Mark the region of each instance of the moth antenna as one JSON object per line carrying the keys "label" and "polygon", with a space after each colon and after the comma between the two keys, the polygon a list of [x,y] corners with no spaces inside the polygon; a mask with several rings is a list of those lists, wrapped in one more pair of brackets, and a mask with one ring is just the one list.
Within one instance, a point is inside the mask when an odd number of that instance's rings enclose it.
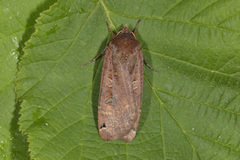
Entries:
{"label": "moth antenna", "polygon": [[105,21],[108,29],[109,31],[112,35],[114,38],[116,36],[112,31],[110,28],[110,27],[107,21]]}
{"label": "moth antenna", "polygon": [[141,17],[136,24],[134,31],[135,37],[137,35],[136,32],[137,29],[139,24],[142,19]]}
{"label": "moth antenna", "polygon": [[152,67],[147,63],[145,59],[143,60],[145,65],[152,70],[159,73],[161,72],[157,70]]}
{"label": "moth antenna", "polygon": [[98,55],[94,58],[86,63],[82,64],[81,67],[85,66],[86,65],[91,63],[96,60],[102,55],[103,55],[106,50],[107,47],[105,47],[103,51]]}

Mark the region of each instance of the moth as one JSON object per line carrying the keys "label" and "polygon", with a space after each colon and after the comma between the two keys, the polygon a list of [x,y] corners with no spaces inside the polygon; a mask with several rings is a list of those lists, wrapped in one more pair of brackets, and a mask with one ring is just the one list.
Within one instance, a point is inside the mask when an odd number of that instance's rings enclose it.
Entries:
{"label": "moth", "polygon": [[83,66],[95,60],[105,53],[104,61],[102,69],[101,82],[98,110],[98,127],[101,138],[106,141],[120,139],[126,142],[130,142],[135,137],[137,130],[140,117],[142,102],[143,78],[143,63],[145,63],[150,69],[155,70],[145,62],[140,44],[136,38],[137,35],[136,32],[138,25],[141,19],[139,19],[135,27],[134,31],[130,30],[127,24],[116,34],[113,33],[109,26],[107,22],[106,22],[108,29],[114,38],[110,41],[103,51],[96,57],[90,61],[82,65]]}

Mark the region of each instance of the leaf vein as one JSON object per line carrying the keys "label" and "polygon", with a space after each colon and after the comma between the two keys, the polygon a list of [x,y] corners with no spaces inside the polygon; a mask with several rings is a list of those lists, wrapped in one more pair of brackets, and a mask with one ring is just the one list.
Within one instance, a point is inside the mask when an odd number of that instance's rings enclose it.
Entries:
{"label": "leaf vein", "polygon": [[205,136],[200,135],[196,133],[191,132],[187,133],[189,134],[200,137],[201,138],[208,140],[214,143],[216,143],[222,146],[231,149],[229,150],[233,150],[237,152],[240,152],[240,149],[235,149],[237,148],[231,147],[231,146],[218,141],[219,140],[216,140],[212,138]]}
{"label": "leaf vein", "polygon": [[235,112],[225,108],[216,106],[206,103],[205,103],[191,99],[192,98],[187,98],[183,96],[181,96],[177,94],[168,92],[159,88],[157,88],[157,90],[170,95],[181,99],[185,99],[184,100],[196,103],[203,105],[208,106],[212,108],[217,109],[221,111],[224,111],[231,114],[236,114],[234,115],[240,116],[240,113]]}
{"label": "leaf vein", "polygon": [[[196,148],[193,143],[190,139],[186,133],[187,133],[180,124],[169,109],[168,108],[164,102],[163,104],[163,102],[159,96],[156,92],[149,80],[148,80],[146,76],[145,77],[144,75],[145,79],[152,90],[152,91],[158,100],[164,107],[171,116],[175,122],[179,127],[181,130],[183,134],[187,140],[191,145],[193,150],[195,150],[199,157],[201,157],[199,153],[197,152]],[[203,159],[202,157],[201,159]]]}
{"label": "leaf vein", "polygon": [[[220,27],[215,25],[205,24],[192,21],[183,20],[171,19],[169,18],[155,17],[141,16],[141,17],[142,18],[146,20],[153,20],[157,21],[156,20],[172,22],[182,23],[185,24],[183,23],[190,25],[203,26],[201,27],[212,28],[218,30],[229,32],[233,33],[240,34],[240,31],[233,30],[229,28]],[[124,17],[128,18],[132,18],[139,19],[140,18],[139,16],[131,15],[127,15],[123,13],[118,13],[110,10],[107,12],[112,12],[110,13],[114,14]]]}
{"label": "leaf vein", "polygon": [[166,11],[162,16],[163,17],[167,15],[169,12],[170,14],[170,11],[174,9],[176,7],[184,1],[182,0],[178,2]]}
{"label": "leaf vein", "polygon": [[86,24],[89,18],[93,13],[95,10],[97,6],[98,5],[96,5],[88,16],[85,21],[79,29],[77,33],[70,44],[69,45],[67,49],[66,47],[66,49],[63,53],[58,59],[56,62],[43,77],[38,80],[40,81],[38,81],[31,87],[21,96],[23,96],[27,93],[29,92],[38,85],[41,81],[47,77],[47,76],[60,61],[67,53],[67,52],[71,47],[72,46],[74,41],[81,32],[82,29]]}
{"label": "leaf vein", "polygon": [[162,57],[163,57],[176,61],[180,63],[183,63],[193,66],[202,70],[204,70],[212,73],[212,72],[216,73],[220,75],[223,75],[229,77],[233,77],[233,74],[230,74],[218,71],[212,70],[208,68],[206,68],[202,66],[191,63],[180,59],[178,59],[174,57],[172,57],[166,54],[161,53],[156,51],[152,51],[148,49],[144,48],[142,48],[142,49],[150,52],[155,55]]}
{"label": "leaf vein", "polygon": [[[53,109],[59,105],[65,100],[69,97],[74,93],[88,87],[89,86],[83,86],[85,87],[78,88],[74,90],[70,93],[64,97],[62,98],[64,99],[62,99],[57,103],[47,110],[47,112],[46,112],[39,117],[37,118],[40,119],[41,118],[48,113]],[[32,121],[32,124],[25,129],[26,130],[32,126],[33,124],[34,126],[35,121]]]}
{"label": "leaf vein", "polygon": [[203,11],[217,3],[219,0],[217,0],[209,4],[203,8],[191,18],[189,19],[192,20],[202,13]]}

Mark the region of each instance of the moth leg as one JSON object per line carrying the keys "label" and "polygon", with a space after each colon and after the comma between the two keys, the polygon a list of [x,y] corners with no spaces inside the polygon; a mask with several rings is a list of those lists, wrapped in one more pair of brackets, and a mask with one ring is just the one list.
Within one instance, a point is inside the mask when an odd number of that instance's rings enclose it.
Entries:
{"label": "moth leg", "polygon": [[134,31],[135,37],[136,35],[136,31],[140,22],[142,19],[141,17],[136,24]]}
{"label": "moth leg", "polygon": [[145,59],[143,59],[145,65],[152,70],[159,73],[161,72],[157,70],[152,67],[147,63]]}
{"label": "moth leg", "polygon": [[115,34],[114,34],[110,28],[110,27],[107,21],[106,20],[106,24],[109,31],[112,35],[114,37],[117,35]]}
{"label": "moth leg", "polygon": [[106,50],[107,47],[105,47],[103,51],[98,55],[94,58],[86,63],[82,64],[81,67],[82,67],[96,60],[102,55],[103,55]]}

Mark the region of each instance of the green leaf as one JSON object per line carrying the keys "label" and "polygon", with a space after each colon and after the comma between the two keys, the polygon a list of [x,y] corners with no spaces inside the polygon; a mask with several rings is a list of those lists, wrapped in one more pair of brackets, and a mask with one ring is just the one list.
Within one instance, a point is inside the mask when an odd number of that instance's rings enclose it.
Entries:
{"label": "green leaf", "polygon": [[[22,107],[20,121],[20,128],[28,137],[31,153],[33,159],[159,159],[227,159],[231,160],[240,158],[240,149],[239,145],[240,135],[239,105],[240,101],[239,77],[240,73],[240,2],[236,0],[205,0],[171,1],[135,0],[131,1],[121,0],[87,0],[77,1],[72,0],[66,1],[62,0],[57,3],[48,11],[43,12],[37,22],[36,31],[26,45],[25,52],[20,63],[16,91]],[[145,59],[152,66],[161,72],[156,73],[145,66],[142,111],[137,134],[134,140],[128,144],[120,140],[112,141],[103,141],[98,133],[97,124],[97,113],[98,99],[101,75],[102,58],[84,67],[79,66],[100,53],[111,38],[105,23],[106,20],[115,32],[122,28],[125,22],[132,30],[140,17],[144,18],[139,25],[137,38],[141,43]]]}
{"label": "green leaf", "polygon": [[12,1],[2,0],[0,3],[0,44],[1,42],[0,49],[1,50],[0,57],[0,97],[1,101],[0,106],[0,159],[14,159],[25,160],[30,159],[28,149],[28,145],[26,139],[26,137],[22,135],[17,124],[19,116],[18,112],[20,108],[19,104],[15,102],[15,91],[14,93],[15,86],[14,82],[16,78],[18,57],[22,54],[22,49],[26,40],[28,40],[31,34],[34,30],[35,19],[39,16],[39,13],[43,10],[48,8],[52,1],[47,2],[36,0],[34,1],[32,0],[27,3],[26,4],[27,0]]}

